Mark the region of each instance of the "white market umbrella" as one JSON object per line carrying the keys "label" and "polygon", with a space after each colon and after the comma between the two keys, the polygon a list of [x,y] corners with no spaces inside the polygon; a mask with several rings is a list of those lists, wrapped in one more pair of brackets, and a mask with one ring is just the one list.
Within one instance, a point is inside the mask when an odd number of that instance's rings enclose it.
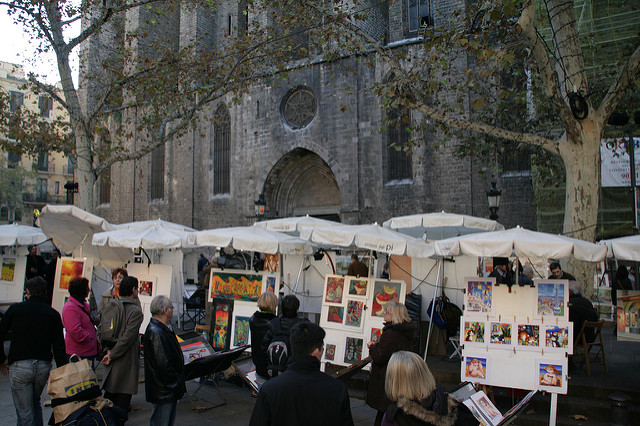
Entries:
{"label": "white market umbrella", "polygon": [[605,240],[601,240],[599,244],[607,247],[608,253],[608,257],[612,257],[621,260],[640,261],[640,235],[632,235],[623,237]]}
{"label": "white market umbrella", "polygon": [[559,259],[573,257],[579,260],[594,262],[601,261],[606,255],[606,247],[585,241],[563,236],[528,230],[520,227],[507,230],[472,234],[459,237],[451,238],[434,242],[436,254],[440,256],[456,256],[462,254],[485,257],[505,257],[514,256],[524,258],[530,257]]}
{"label": "white market umbrella", "polygon": [[444,212],[425,213],[391,218],[383,223],[383,227],[397,231],[417,238],[421,238],[429,240],[436,240],[460,236],[472,233],[505,230],[504,226],[494,220],[459,214],[448,213]]}
{"label": "white market umbrella", "polygon": [[76,256],[92,258],[95,264],[99,263],[108,268],[112,268],[121,266],[132,258],[131,251],[123,248],[101,247],[92,245],[92,240],[94,233],[111,230],[116,228],[103,218],[87,212],[77,207],[69,205],[46,205],[38,218],[38,225],[46,235],[52,239],[54,244],[63,252],[72,253]]}
{"label": "white market umbrella", "polygon": [[146,221],[143,223],[134,223],[118,225],[118,229],[94,234],[92,241],[94,245],[99,246],[119,247],[131,249],[139,247],[150,249],[187,248],[194,247],[188,240],[188,237],[191,232],[180,229],[180,226],[167,226],[168,222],[158,221]]}
{"label": "white market umbrella", "polygon": [[13,224],[0,225],[0,246],[11,246],[18,245],[22,246],[35,245],[39,244],[47,240],[48,238],[40,228],[30,226],[20,225],[15,223]]}
{"label": "white market umbrella", "polygon": [[234,227],[204,230],[196,232],[190,235],[190,242],[196,246],[206,246],[225,247],[230,246],[237,250],[261,252],[271,254],[300,254],[305,253],[310,255],[313,251],[313,247],[308,241],[286,234],[266,229],[256,226],[246,226],[242,227]]}
{"label": "white market umbrella", "polygon": [[370,225],[347,225],[303,227],[300,237],[318,244],[345,247],[361,248],[396,255],[405,255],[422,258],[434,256],[434,249],[433,245],[409,236],[380,226],[376,224]]}
{"label": "white market umbrella", "polygon": [[154,225],[160,225],[163,229],[176,230],[190,232],[195,232],[196,230],[190,227],[184,225],[166,221],[160,219],[155,220],[137,221],[114,225],[115,229],[129,229],[148,228]]}
{"label": "white market umbrella", "polygon": [[327,226],[340,225],[340,223],[328,220],[307,216],[283,218],[255,222],[254,225],[258,227],[273,231],[281,232],[285,232],[292,235],[299,235],[303,227]]}

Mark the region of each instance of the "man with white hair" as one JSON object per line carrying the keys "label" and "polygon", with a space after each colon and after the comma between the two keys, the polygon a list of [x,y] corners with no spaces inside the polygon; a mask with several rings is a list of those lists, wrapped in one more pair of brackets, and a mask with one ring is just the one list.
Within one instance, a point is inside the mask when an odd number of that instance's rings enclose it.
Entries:
{"label": "man with white hair", "polygon": [[175,334],[169,325],[172,318],[174,309],[172,301],[164,295],[158,295],[152,301],[150,307],[152,317],[144,335],[144,348],[145,388],[146,400],[153,404],[150,425],[172,426],[175,422],[177,402],[186,391],[185,383],[183,355]]}

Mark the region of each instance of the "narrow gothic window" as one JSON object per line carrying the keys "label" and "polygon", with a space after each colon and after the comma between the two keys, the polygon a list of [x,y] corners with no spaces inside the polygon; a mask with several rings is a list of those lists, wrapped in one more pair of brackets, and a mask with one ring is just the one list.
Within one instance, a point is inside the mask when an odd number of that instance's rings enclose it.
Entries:
{"label": "narrow gothic window", "polygon": [[153,150],[151,154],[151,179],[150,198],[153,200],[164,198],[164,180],[165,154],[164,145],[160,145]]}
{"label": "narrow gothic window", "polygon": [[111,176],[111,167],[108,167],[99,177],[99,204],[106,204],[110,203]]}
{"label": "narrow gothic window", "polygon": [[408,27],[410,32],[418,31],[421,28],[432,24],[432,19],[430,11],[430,0],[408,0],[408,19],[409,23]]}
{"label": "narrow gothic window", "polygon": [[230,116],[227,107],[222,104],[216,111],[214,119],[214,134],[212,154],[213,176],[213,195],[230,193]]}
{"label": "narrow gothic window", "polygon": [[404,150],[409,147],[410,135],[408,128],[411,124],[409,111],[406,107],[400,106],[388,112],[389,124],[387,128],[387,181],[409,179],[412,177],[412,159],[410,151]]}

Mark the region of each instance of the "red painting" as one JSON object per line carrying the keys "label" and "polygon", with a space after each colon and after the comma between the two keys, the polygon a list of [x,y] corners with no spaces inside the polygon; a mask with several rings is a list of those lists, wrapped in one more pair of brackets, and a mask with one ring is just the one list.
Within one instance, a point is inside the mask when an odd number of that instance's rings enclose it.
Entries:
{"label": "red painting", "polygon": [[61,263],[61,269],[59,285],[59,289],[68,289],[70,281],[77,277],[81,277],[83,273],[84,265],[84,261],[78,260],[64,259]]}

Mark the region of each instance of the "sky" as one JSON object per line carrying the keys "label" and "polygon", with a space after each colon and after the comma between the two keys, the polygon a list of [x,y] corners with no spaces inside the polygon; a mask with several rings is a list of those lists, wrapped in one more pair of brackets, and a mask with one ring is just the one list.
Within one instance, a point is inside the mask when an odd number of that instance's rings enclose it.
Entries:
{"label": "sky", "polygon": [[[20,25],[14,23],[12,18],[8,15],[6,7],[0,7],[0,40],[6,40],[0,44],[0,60],[16,64],[22,64],[26,73],[31,71],[45,76],[42,80],[47,83],[54,84],[59,81],[59,77],[56,65],[55,55],[51,53],[47,55],[36,55],[35,50],[35,46],[31,45],[29,38],[24,32],[24,28]],[[77,74],[78,62],[77,57],[71,59],[74,72],[74,81],[77,81]]]}

